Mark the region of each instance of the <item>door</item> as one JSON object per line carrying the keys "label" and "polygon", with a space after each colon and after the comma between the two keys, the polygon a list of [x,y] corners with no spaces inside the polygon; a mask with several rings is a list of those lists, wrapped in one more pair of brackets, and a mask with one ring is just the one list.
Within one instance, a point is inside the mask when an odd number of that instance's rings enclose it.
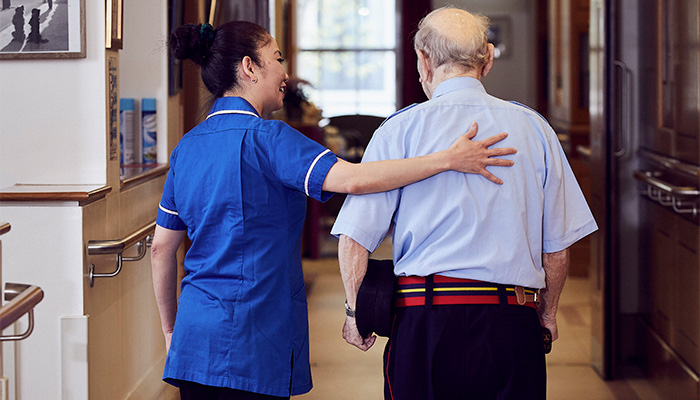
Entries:
{"label": "door", "polygon": [[608,377],[610,369],[610,338],[611,312],[609,290],[610,284],[609,257],[610,249],[608,245],[610,233],[609,216],[610,207],[607,194],[610,187],[609,178],[607,124],[606,120],[607,84],[606,70],[607,50],[608,6],[604,0],[591,0],[590,7],[591,16],[589,33],[590,59],[590,139],[591,153],[590,160],[591,178],[591,208],[599,227],[598,231],[591,236],[591,264],[589,274],[591,289],[591,361],[594,368],[601,376]]}
{"label": "door", "polygon": [[[591,127],[591,207],[600,229],[592,239],[592,256],[590,269],[592,318],[592,364],[601,377],[608,379],[616,377],[618,360],[625,359],[620,333],[633,331],[639,309],[639,275],[638,244],[639,240],[638,191],[633,175],[637,165],[638,129],[639,43],[638,0],[617,0],[613,1],[591,0],[590,59],[591,82],[590,105]],[[625,342],[637,339],[626,337]]]}

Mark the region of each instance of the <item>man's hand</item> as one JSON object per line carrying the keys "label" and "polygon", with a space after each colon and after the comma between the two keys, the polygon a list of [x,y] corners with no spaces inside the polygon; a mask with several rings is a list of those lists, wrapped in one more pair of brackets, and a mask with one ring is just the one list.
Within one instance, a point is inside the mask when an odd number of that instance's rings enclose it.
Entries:
{"label": "man's hand", "polygon": [[376,335],[371,335],[366,338],[362,338],[357,328],[356,322],[354,318],[348,316],[343,327],[343,338],[350,344],[355,346],[361,350],[366,351],[371,348],[374,343],[376,339]]}
{"label": "man's hand", "polygon": [[491,181],[498,184],[503,184],[502,180],[498,178],[485,169],[488,166],[511,166],[515,163],[511,160],[501,159],[492,157],[514,154],[518,151],[513,148],[499,148],[489,149],[489,147],[505,139],[509,135],[503,132],[480,141],[472,141],[478,130],[477,122],[473,122],[468,132],[460,137],[449,147],[448,151],[452,154],[450,168],[464,173],[479,174]]}
{"label": "man's hand", "polygon": [[[552,335],[552,341],[558,340],[558,329],[557,324],[556,315],[551,312],[552,307],[547,307],[546,300],[543,300],[538,309],[539,318],[541,326],[549,329]],[[546,295],[547,289],[542,289],[540,292],[540,299],[545,299],[548,297]]]}
{"label": "man's hand", "polygon": [[550,331],[552,335],[552,341],[554,341],[558,339],[558,331],[556,317],[542,316],[540,316],[540,325],[550,330]]}
{"label": "man's hand", "polygon": [[540,291],[540,303],[538,307],[538,312],[541,325],[549,329],[552,334],[552,341],[558,340],[558,333],[556,317],[560,295],[563,289],[568,272],[569,266],[569,250],[565,249],[561,251],[553,253],[546,253],[542,255],[543,268],[545,272],[545,282],[546,288]]}

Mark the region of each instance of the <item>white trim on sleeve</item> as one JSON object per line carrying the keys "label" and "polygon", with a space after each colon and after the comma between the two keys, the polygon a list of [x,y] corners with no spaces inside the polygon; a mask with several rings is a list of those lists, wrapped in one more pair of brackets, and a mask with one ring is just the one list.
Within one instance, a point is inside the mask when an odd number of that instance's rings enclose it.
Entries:
{"label": "white trim on sleeve", "polygon": [[166,213],[177,216],[179,216],[179,214],[177,212],[169,210],[165,208],[160,204],[159,205],[159,209]]}
{"label": "white trim on sleeve", "polygon": [[308,185],[309,183],[311,173],[318,161],[326,154],[330,152],[330,151],[331,150],[327,149],[326,150],[318,155],[314,160],[308,170],[306,176],[304,184],[304,189],[307,196],[310,196],[309,191]]}

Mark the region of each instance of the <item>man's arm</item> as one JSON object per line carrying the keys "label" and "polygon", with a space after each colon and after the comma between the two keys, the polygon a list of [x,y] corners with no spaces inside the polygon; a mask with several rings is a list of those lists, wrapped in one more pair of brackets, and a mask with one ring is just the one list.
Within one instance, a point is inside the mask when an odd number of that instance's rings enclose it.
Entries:
{"label": "man's arm", "polygon": [[[356,310],[356,301],[358,292],[367,270],[369,256],[369,252],[365,248],[349,237],[344,235],[340,235],[339,242],[338,253],[341,275],[345,290],[347,303],[351,310]],[[362,338],[357,328],[355,317],[346,316],[346,320],[343,329],[343,336],[346,341],[364,351],[367,351],[375,342],[377,336],[371,335],[367,338]]]}
{"label": "man's arm", "polygon": [[553,341],[558,338],[558,334],[556,316],[560,296],[563,289],[568,272],[569,266],[569,248],[553,253],[543,253],[543,266],[545,273],[545,278],[546,288],[541,291],[540,299],[540,303],[538,311],[541,325],[547,328],[551,331]]}

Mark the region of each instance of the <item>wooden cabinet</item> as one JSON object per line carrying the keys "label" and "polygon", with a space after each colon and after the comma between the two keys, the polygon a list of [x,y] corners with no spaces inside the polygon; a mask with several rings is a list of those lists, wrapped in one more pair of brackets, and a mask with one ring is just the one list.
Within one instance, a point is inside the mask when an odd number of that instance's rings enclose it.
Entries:
{"label": "wooden cabinet", "polygon": [[641,139],[642,145],[662,154],[693,164],[700,164],[700,50],[698,46],[700,39],[700,3],[696,0],[653,0],[641,7],[642,17],[646,24],[660,27],[656,29],[645,29],[640,31],[640,42],[649,44],[640,48],[640,59],[643,66],[641,80],[647,84],[640,87],[642,98],[649,99],[640,111],[643,126]]}
{"label": "wooden cabinet", "polygon": [[[697,188],[698,167],[700,161],[700,50],[697,45],[700,40],[700,0],[644,0],[638,7],[640,24],[638,58],[640,65],[639,106],[639,143],[648,153],[665,159],[667,164],[682,172],[676,173],[684,178],[682,186]],[[648,326],[649,339],[644,352],[650,377],[657,388],[668,398],[699,398],[700,350],[700,259],[698,255],[700,222],[693,213],[674,213],[669,206],[663,207],[645,201],[641,210],[645,229],[643,234],[648,243],[648,254],[642,254],[640,268],[647,276],[639,293],[649,293],[643,317]],[[698,198],[690,196],[684,199],[686,205],[698,203]]]}
{"label": "wooden cabinet", "polygon": [[669,398],[698,399],[700,395],[695,377],[700,369],[700,272],[699,239],[698,226],[675,213],[650,201],[643,201],[641,210],[648,224],[645,228],[645,235],[648,239],[645,256],[647,261],[643,271],[645,275],[641,292],[648,295],[643,299],[644,309],[642,314],[644,321],[649,325],[646,352],[649,377],[657,388]]}

